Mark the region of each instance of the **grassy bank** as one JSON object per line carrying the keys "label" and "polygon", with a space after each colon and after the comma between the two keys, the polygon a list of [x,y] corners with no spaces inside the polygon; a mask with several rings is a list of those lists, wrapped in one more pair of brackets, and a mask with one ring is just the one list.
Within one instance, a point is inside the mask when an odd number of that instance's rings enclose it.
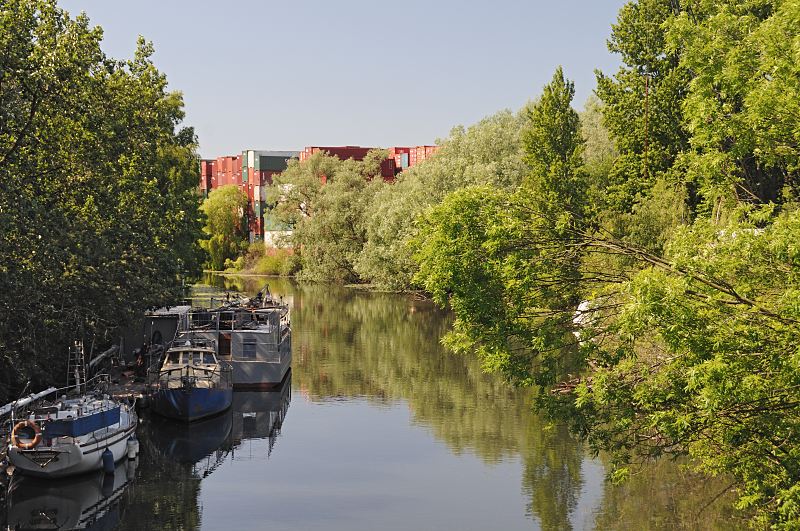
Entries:
{"label": "grassy bank", "polygon": [[224,273],[287,276],[293,276],[299,269],[299,258],[289,249],[266,248],[261,242],[251,244],[246,252],[235,260],[226,260]]}

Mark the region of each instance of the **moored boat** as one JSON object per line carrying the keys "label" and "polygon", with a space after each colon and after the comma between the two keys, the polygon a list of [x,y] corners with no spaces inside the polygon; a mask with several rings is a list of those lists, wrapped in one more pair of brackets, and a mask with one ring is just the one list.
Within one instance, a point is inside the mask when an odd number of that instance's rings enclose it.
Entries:
{"label": "moored boat", "polygon": [[214,342],[203,338],[182,337],[175,341],[165,354],[163,362],[157,374],[152,378],[150,388],[150,403],[153,411],[162,416],[189,422],[221,413],[230,407],[233,395],[232,376],[232,369],[228,363],[219,361],[216,356]]}
{"label": "moored boat", "polygon": [[25,475],[52,478],[59,478],[107,468],[128,454],[128,442],[135,432],[138,420],[132,405],[114,399],[100,391],[93,391],[74,398],[69,398],[65,395],[53,401],[43,402],[13,424],[8,451],[8,459],[15,469]]}
{"label": "moored boat", "polygon": [[290,369],[292,357],[290,315],[289,307],[281,300],[275,300],[266,287],[257,296],[248,299],[229,301],[222,305],[208,309],[194,308],[188,313],[186,324],[178,331],[177,340],[201,338],[214,342],[219,360],[231,363],[233,370],[233,387],[238,390],[268,390],[280,386]]}

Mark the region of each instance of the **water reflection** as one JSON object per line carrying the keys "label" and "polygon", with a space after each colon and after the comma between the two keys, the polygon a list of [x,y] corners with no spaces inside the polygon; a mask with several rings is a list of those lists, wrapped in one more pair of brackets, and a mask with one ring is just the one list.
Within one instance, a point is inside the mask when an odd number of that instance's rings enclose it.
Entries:
{"label": "water reflection", "polygon": [[[235,392],[232,406],[233,416],[233,448],[240,446],[245,440],[268,439],[267,458],[271,454],[287,413],[291,399],[292,374],[290,370],[277,390],[269,392],[241,391]],[[231,459],[242,458],[241,452],[238,456],[234,451]]]}
{"label": "water reflection", "polygon": [[128,501],[129,515],[118,529],[199,529],[202,521],[200,494],[203,481],[208,481],[213,473],[227,462],[244,458],[240,448],[247,441],[253,439],[268,439],[271,452],[288,411],[291,398],[291,370],[278,389],[268,392],[235,392],[231,410],[215,417],[184,425],[151,414],[145,415],[138,433],[142,450],[143,463],[138,483],[147,487],[137,489],[135,498]]}
{"label": "water reflection", "polygon": [[[598,528],[735,528],[736,521],[725,506],[730,499],[714,498],[725,485],[724,479],[702,482],[673,463],[661,462],[644,467],[632,481],[618,488],[606,483],[604,461],[588,456],[583,445],[571,438],[565,426],[547,427],[531,410],[531,396],[525,391],[513,389],[500,379],[483,373],[475,360],[444,353],[438,339],[450,328],[450,316],[427,302],[405,295],[368,293],[322,285],[295,285],[284,279],[268,279],[272,292],[292,294],[294,373],[299,392],[317,402],[365,399],[376,405],[388,405],[401,401],[408,403],[414,424],[429,430],[456,455],[472,453],[489,465],[518,460],[522,468],[520,481],[528,515],[541,529]],[[216,277],[212,280],[218,288],[254,293],[265,283],[263,278]]]}
{"label": "water reflection", "polygon": [[215,463],[223,459],[232,446],[232,412],[229,410],[217,416],[187,424],[183,424],[151,414],[146,417],[140,436],[148,439],[165,460],[184,465],[192,465],[194,475],[207,476]]}
{"label": "water reflection", "polygon": [[124,508],[124,498],[134,479],[136,470],[136,460],[119,462],[113,475],[100,472],[73,478],[54,480],[21,477],[14,480],[10,489],[8,499],[7,524],[10,529],[54,529],[62,530],[81,529],[100,530],[116,528],[121,521]]}
{"label": "water reflection", "polygon": [[562,428],[548,430],[530,410],[530,396],[483,372],[475,360],[445,353],[438,341],[450,324],[449,316],[429,303],[406,296],[362,293],[325,287],[304,287],[297,288],[293,310],[294,332],[294,369],[301,391],[312,399],[322,401],[347,397],[363,397],[379,403],[403,400],[409,404],[414,423],[432,431],[436,438],[445,442],[453,454],[473,453],[489,464],[521,459],[523,468],[521,489],[528,499],[527,512],[544,529],[563,529],[583,525],[574,520],[583,485],[582,467],[590,466],[581,446]]}
{"label": "water reflection", "polygon": [[[266,279],[273,294],[291,297],[293,332],[293,370],[277,393],[235,393],[232,411],[204,425],[163,425],[146,415],[140,430],[141,452],[136,484],[120,505],[126,514],[118,529],[272,528],[277,529],[465,528],[614,529],[721,529],[737,527],[723,497],[709,504],[726,483],[699,480],[673,463],[661,462],[642,470],[626,486],[612,487],[603,480],[606,468],[602,458],[592,458],[563,426],[547,427],[531,410],[532,396],[482,372],[475,359],[445,353],[438,340],[450,325],[450,316],[427,302],[407,295],[369,293],[318,285],[297,286],[284,279]],[[214,288],[255,294],[266,283],[264,278],[213,277]],[[294,389],[301,397],[293,407],[293,421],[283,427]],[[486,505],[462,501],[486,499]]]}

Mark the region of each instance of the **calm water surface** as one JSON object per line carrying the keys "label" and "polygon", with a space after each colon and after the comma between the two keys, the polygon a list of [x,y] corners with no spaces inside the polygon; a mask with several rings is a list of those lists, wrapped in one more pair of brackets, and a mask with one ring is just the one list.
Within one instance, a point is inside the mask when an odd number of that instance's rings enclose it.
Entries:
{"label": "calm water surface", "polygon": [[[403,295],[366,293],[324,286],[299,286],[283,280],[268,279],[273,294],[283,294],[292,306],[293,370],[286,382],[275,393],[237,392],[230,413],[185,428],[144,413],[139,431],[142,452],[136,462],[122,463],[113,478],[96,475],[58,483],[20,482],[11,498],[7,513],[8,524],[62,529],[79,528],[135,530],[160,529],[380,530],[653,529],[725,529],[742,527],[727,508],[729,497],[715,498],[726,484],[700,480],[672,462],[646,466],[621,488],[605,483],[606,462],[590,455],[561,427],[548,427],[530,411],[530,396],[482,373],[474,360],[445,353],[437,340],[448,328],[450,317],[427,302]],[[253,294],[263,286],[265,279],[215,279],[197,290],[232,289]]]}

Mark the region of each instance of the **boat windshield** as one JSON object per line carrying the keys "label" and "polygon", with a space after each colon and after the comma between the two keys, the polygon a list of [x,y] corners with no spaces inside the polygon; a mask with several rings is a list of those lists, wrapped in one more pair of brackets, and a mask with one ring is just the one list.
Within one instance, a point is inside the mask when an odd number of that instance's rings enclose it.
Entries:
{"label": "boat windshield", "polygon": [[216,359],[213,352],[193,351],[176,351],[172,352],[168,352],[164,365],[186,365],[188,364],[196,366],[201,365],[213,365],[217,363]]}

